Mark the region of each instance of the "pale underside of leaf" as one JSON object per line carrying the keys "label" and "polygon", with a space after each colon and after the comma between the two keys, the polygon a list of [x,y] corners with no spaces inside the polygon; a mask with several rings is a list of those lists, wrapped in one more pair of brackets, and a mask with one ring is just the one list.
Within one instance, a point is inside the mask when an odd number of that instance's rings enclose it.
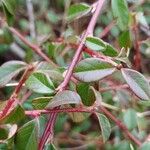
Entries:
{"label": "pale underside of leaf", "polygon": [[103,140],[105,143],[107,141],[110,135],[111,131],[111,127],[109,121],[106,116],[105,116],[101,114],[96,113],[98,114],[97,115],[99,122],[102,134]]}
{"label": "pale underside of leaf", "polygon": [[149,100],[150,98],[150,85],[148,81],[143,75],[138,72],[134,70],[128,69],[122,69],[121,72],[122,70],[122,74],[127,83],[132,90],[136,95],[142,99],[147,100]]}
{"label": "pale underside of leaf", "polygon": [[51,108],[66,104],[79,104],[81,101],[81,99],[79,95],[75,92],[67,90],[60,92],[54,96],[54,97],[47,106],[47,108]]}
{"label": "pale underside of leaf", "polygon": [[88,58],[83,60],[78,63],[74,70],[74,76],[78,79],[85,82],[91,82],[99,80],[113,73],[116,69],[110,64],[101,59],[97,58]]}
{"label": "pale underside of leaf", "polygon": [[91,82],[99,80],[107,76],[112,74],[115,70],[115,68],[108,68],[110,69],[96,70],[92,71],[88,71],[85,73],[86,72],[75,73],[74,76],[78,79],[85,82]]}
{"label": "pale underside of leaf", "polygon": [[8,62],[3,64],[0,68],[0,86],[4,86],[5,85],[9,82],[10,82],[12,78],[16,76],[18,73],[26,68],[26,63],[19,61],[10,61]]}

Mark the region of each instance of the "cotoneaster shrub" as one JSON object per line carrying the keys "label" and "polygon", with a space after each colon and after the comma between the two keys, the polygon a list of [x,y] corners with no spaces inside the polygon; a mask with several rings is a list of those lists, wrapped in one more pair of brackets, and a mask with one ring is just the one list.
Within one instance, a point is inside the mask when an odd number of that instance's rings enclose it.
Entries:
{"label": "cotoneaster shrub", "polygon": [[[150,33],[149,24],[149,9],[150,3],[145,0],[141,1],[119,0],[76,1],[70,0],[60,1],[46,0],[42,1],[30,0],[0,0],[1,17],[0,20],[0,57],[3,58],[0,67],[0,86],[1,90],[0,113],[0,149],[31,150],[76,149],[81,149],[128,150],[150,150],[149,135],[149,123],[150,89],[149,76],[150,50],[149,37]],[[11,61],[10,59],[11,53],[17,55],[18,59],[14,55]]]}

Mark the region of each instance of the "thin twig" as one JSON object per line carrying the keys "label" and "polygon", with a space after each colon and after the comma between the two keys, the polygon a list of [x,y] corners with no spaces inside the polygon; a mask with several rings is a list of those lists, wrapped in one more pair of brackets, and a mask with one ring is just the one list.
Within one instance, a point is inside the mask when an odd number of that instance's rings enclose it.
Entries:
{"label": "thin twig", "polygon": [[57,67],[57,65],[51,60],[49,59],[51,58],[49,58],[43,53],[41,48],[33,44],[24,38],[24,36],[22,36],[22,34],[18,32],[15,28],[11,27],[9,27],[10,31],[15,35],[19,37],[20,40],[28,46],[35,52],[45,60],[51,64],[55,67]]}
{"label": "thin twig", "polygon": [[105,108],[103,106],[99,106],[99,110],[102,112],[109,118],[113,121],[114,121],[117,126],[122,130],[124,131],[124,132],[130,140],[134,142],[134,143],[140,147],[142,144],[137,138],[132,135],[124,124],[119,120],[110,112]]}
{"label": "thin twig", "polygon": [[[52,113],[56,112],[59,113],[68,112],[66,113],[71,112],[81,112],[90,113],[94,113],[98,112],[98,113],[102,112],[103,113],[109,118],[113,121],[114,121],[117,126],[122,130],[123,130],[126,136],[132,141],[140,147],[142,143],[135,137],[131,134],[125,125],[119,120],[110,112],[105,108],[102,105],[98,107],[99,108],[92,106],[94,107],[86,107],[70,108],[65,108],[61,109],[61,108],[45,110],[39,110],[25,111],[25,114],[28,115],[34,116],[42,114],[48,114],[54,112]],[[52,130],[48,130],[46,131],[50,133],[53,134],[53,131]]]}
{"label": "thin twig", "polygon": [[27,79],[29,75],[34,68],[34,66],[33,65],[29,65],[22,76],[17,86],[16,86],[14,91],[8,100],[8,101],[5,107],[2,111],[0,117],[1,118],[5,117],[7,114],[12,108],[15,103],[19,101],[15,98],[18,96],[18,95],[23,85]]}
{"label": "thin twig", "polygon": [[[65,89],[67,86],[71,78],[73,71],[74,68],[78,61],[80,57],[81,51],[82,53],[82,49],[84,46],[85,40],[87,36],[92,35],[93,35],[93,31],[98,17],[101,9],[105,0],[99,0],[97,4],[97,6],[95,12],[94,12],[89,24],[85,33],[82,37],[81,40],[79,47],[78,47],[76,52],[67,72],[63,82],[60,85],[57,90],[60,92],[61,91],[65,90]],[[42,137],[39,144],[39,150],[42,150],[44,147],[45,142],[46,142],[48,137],[52,135],[53,135],[53,126],[54,126],[57,115],[57,113],[52,113],[50,118],[48,122]],[[50,131],[49,133],[45,131]],[[48,134],[50,133],[52,132],[52,134]]]}
{"label": "thin twig", "polygon": [[138,30],[138,26],[135,15],[134,17],[134,24],[133,28],[134,38],[134,46],[135,52],[134,61],[135,69],[139,71],[140,71],[141,67],[141,57],[140,48],[139,41],[138,43],[139,38],[138,33],[139,35]]}
{"label": "thin twig", "polygon": [[114,26],[116,24],[116,20],[112,20],[112,21],[109,25],[104,28],[104,29],[100,34],[100,38],[101,38],[105,37]]}
{"label": "thin twig", "polygon": [[79,59],[80,55],[82,51],[82,49],[84,46],[85,41],[87,36],[92,35],[93,35],[93,31],[98,17],[101,9],[105,0],[99,0],[97,4],[96,10],[95,11],[92,17],[85,33],[82,37],[81,40],[80,45],[79,45],[77,50],[71,63],[68,70],[64,80],[60,86],[59,85],[58,90],[62,91],[63,90],[65,89],[68,84],[73,72],[73,70]]}

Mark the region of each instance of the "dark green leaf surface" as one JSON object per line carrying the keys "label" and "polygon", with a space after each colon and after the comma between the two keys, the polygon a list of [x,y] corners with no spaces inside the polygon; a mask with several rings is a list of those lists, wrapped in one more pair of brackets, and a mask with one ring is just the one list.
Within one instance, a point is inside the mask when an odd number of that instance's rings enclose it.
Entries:
{"label": "dark green leaf surface", "polygon": [[136,95],[140,98],[146,100],[150,100],[150,85],[147,79],[140,73],[136,71],[131,69],[123,68],[122,70],[121,68],[122,74],[123,76],[129,86]]}
{"label": "dark green leaf surface", "polygon": [[32,101],[32,105],[34,109],[44,109],[50,101],[52,98],[53,97],[39,97],[33,100]]}
{"label": "dark green leaf surface", "polygon": [[80,17],[88,13],[90,10],[91,9],[89,5],[82,3],[77,4],[71,5],[68,11],[67,18],[67,20],[71,21],[72,20]]}
{"label": "dark green leaf surface", "polygon": [[55,144],[48,144],[45,146],[45,150],[57,150],[55,146],[53,145]]}
{"label": "dark green leaf surface", "polygon": [[103,61],[103,60],[96,58],[88,58],[83,60],[78,63],[74,70],[74,76],[78,79],[84,82],[90,82],[97,81],[107,76],[112,74],[115,70],[115,69],[112,65],[108,63]]}
{"label": "dark green leaf surface", "polygon": [[100,39],[96,37],[87,37],[86,40],[85,45],[89,48],[96,51],[101,51],[105,50],[106,44],[104,43],[105,42]]}
{"label": "dark green leaf surface", "polygon": [[118,22],[118,26],[119,26],[121,30],[123,30],[127,29],[129,20],[129,14],[128,10],[127,1],[125,0],[113,0],[111,1],[112,9],[114,17],[116,17]]}
{"label": "dark green leaf surface", "polygon": [[111,132],[111,127],[109,121],[106,116],[98,113],[95,115],[97,115],[99,122],[102,134],[103,140],[105,142],[108,140]]}
{"label": "dark green leaf surface", "polygon": [[66,104],[79,104],[81,101],[81,99],[79,95],[75,92],[67,90],[60,92],[53,97],[53,98],[49,103],[47,107],[47,108],[51,108]]}
{"label": "dark green leaf surface", "polygon": [[132,45],[131,36],[130,38],[131,34],[130,36],[130,31],[124,31],[119,37],[119,44],[121,48],[123,47],[127,50],[129,47],[130,49]]}
{"label": "dark green leaf surface", "polygon": [[37,126],[38,128],[37,121],[35,120],[33,120],[29,122],[24,125],[18,130],[15,141],[16,147],[19,150],[37,150],[38,148],[38,131]]}
{"label": "dark green leaf surface", "polygon": [[15,0],[2,0],[3,3],[11,15],[14,15],[16,7],[17,1]]}
{"label": "dark green leaf surface", "polygon": [[34,73],[30,76],[26,82],[26,86],[33,91],[39,93],[46,94],[50,94],[54,92],[54,86],[51,80],[48,76],[47,74],[40,72],[36,72]]}
{"label": "dark green leaf surface", "polygon": [[4,63],[0,68],[0,86],[4,86],[5,85],[9,82],[10,82],[12,78],[16,76],[19,72],[25,69],[26,65],[27,64],[21,61],[11,61]]}
{"label": "dark green leaf surface", "polygon": [[113,56],[117,56],[118,53],[117,52],[115,48],[109,44],[105,42],[99,38],[95,37],[87,37],[86,40],[85,45],[90,49],[96,51],[100,51],[104,54],[108,56],[115,57]]}
{"label": "dark green leaf surface", "polygon": [[87,106],[89,106],[93,105],[96,99],[95,94],[93,90],[88,83],[79,83],[77,86],[77,91],[81,98],[83,104]]}
{"label": "dark green leaf surface", "polygon": [[22,118],[23,120],[25,116],[24,109],[19,105],[11,111],[6,117],[1,120],[0,119],[0,123],[4,123],[7,124],[9,123],[13,124],[18,122],[22,120]]}

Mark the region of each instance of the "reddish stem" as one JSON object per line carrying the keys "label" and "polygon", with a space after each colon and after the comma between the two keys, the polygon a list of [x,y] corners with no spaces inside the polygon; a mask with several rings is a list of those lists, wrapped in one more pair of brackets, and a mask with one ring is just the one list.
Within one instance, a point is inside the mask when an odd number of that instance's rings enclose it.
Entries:
{"label": "reddish stem", "polygon": [[101,38],[105,37],[114,26],[116,24],[116,20],[114,20],[107,26],[106,26],[100,35],[100,39]]}
{"label": "reddish stem", "polygon": [[140,147],[142,144],[137,138],[132,135],[124,124],[114,116],[105,108],[102,106],[99,107],[100,111],[101,111],[109,118],[113,121],[114,121],[117,126],[122,130],[124,131],[124,132],[130,140],[134,142],[134,143]]}
{"label": "reddish stem", "polygon": [[35,52],[45,60],[51,64],[55,67],[57,67],[57,65],[51,60],[49,59],[51,58],[49,58],[43,53],[41,48],[31,43],[27,40],[23,37],[25,36],[22,36],[22,34],[18,32],[15,28],[11,27],[9,27],[10,31],[15,35],[19,37],[19,39],[27,45]]}
{"label": "reddish stem", "polygon": [[30,73],[30,72],[34,70],[34,66],[33,65],[29,65],[22,76],[20,80],[18,85],[17,85],[13,94],[16,95],[18,95],[23,85],[27,79]]}
{"label": "reddish stem", "polygon": [[140,47],[139,43],[138,39],[139,41],[138,30],[138,24],[136,22],[136,17],[135,19],[135,24],[133,28],[134,38],[134,44],[135,54],[134,59],[135,69],[138,71],[140,71],[141,67],[141,58]]}
{"label": "reddish stem", "polygon": [[0,118],[2,118],[6,116],[7,114],[12,108],[14,104],[14,103],[18,101],[16,98],[20,91],[24,83],[28,77],[30,72],[35,68],[31,65],[29,65],[22,76],[20,80],[18,85],[16,87],[13,93],[10,98],[9,98],[7,103],[0,116]]}
{"label": "reddish stem", "polygon": [[[140,147],[142,144],[138,139],[131,134],[125,125],[110,112],[105,108],[103,106],[99,106],[99,107],[98,111],[94,106],[92,107],[86,107],[70,108],[65,108],[61,109],[59,108],[55,109],[57,108],[46,110],[38,110],[26,111],[25,114],[27,115],[36,116],[34,115],[47,114],[52,113],[52,115],[55,115],[56,113],[69,112],[78,112],[93,113],[100,112],[98,113],[102,112],[109,118],[113,121],[114,121],[117,126],[122,130],[123,130],[125,134],[126,134],[128,138]],[[41,141],[40,145],[44,144],[47,141],[43,141],[46,140],[49,136],[49,134],[53,134],[53,130],[50,129],[52,129],[51,126],[55,125],[53,124],[48,124],[47,123],[48,127],[46,131],[47,134],[44,136],[48,137],[43,139],[45,140]],[[55,117],[51,116],[53,119],[57,119]]]}
{"label": "reddish stem", "polygon": [[69,82],[73,72],[73,70],[79,59],[80,55],[82,51],[82,49],[84,46],[85,40],[87,36],[92,35],[93,35],[93,31],[98,17],[101,9],[105,0],[99,0],[97,4],[96,10],[95,11],[92,17],[85,33],[82,37],[81,40],[80,45],[79,45],[72,61],[70,65],[64,80],[60,86],[57,88],[61,91],[65,89]]}
{"label": "reddish stem", "polygon": [[[65,89],[67,86],[71,78],[73,71],[74,68],[78,61],[80,57],[81,51],[82,53],[82,48],[84,47],[84,43],[86,38],[88,35],[92,35],[93,33],[94,28],[98,17],[103,4],[105,0],[99,0],[97,4],[96,10],[95,11],[92,17],[85,33],[82,37],[81,40],[80,45],[79,45],[69,68],[63,82],[62,83],[58,88],[58,90],[59,92],[65,90]],[[53,134],[47,135],[51,132],[47,133],[46,131],[53,131],[53,126],[54,126],[57,115],[57,113],[51,114],[52,116],[49,120],[45,130],[42,137],[40,141],[39,150],[42,150],[44,147],[45,142],[46,142],[48,137]],[[53,124],[51,125],[48,124]]]}
{"label": "reddish stem", "polygon": [[36,113],[37,115],[44,114],[55,113],[70,112],[86,112],[91,113],[93,110],[93,108],[85,108],[81,107],[83,108],[80,107],[78,108],[64,108],[60,109],[62,108],[58,108],[56,109],[57,108],[51,109],[41,110],[37,110],[25,111],[25,114],[28,115],[32,116],[33,114],[33,117]]}

